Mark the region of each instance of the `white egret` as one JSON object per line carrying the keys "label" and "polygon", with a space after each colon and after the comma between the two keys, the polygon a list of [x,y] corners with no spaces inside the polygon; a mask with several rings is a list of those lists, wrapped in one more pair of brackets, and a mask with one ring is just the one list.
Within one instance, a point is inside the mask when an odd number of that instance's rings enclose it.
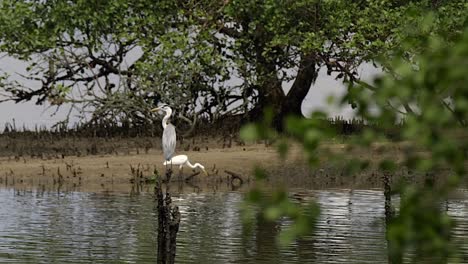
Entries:
{"label": "white egret", "polygon": [[165,160],[168,161],[171,159],[175,152],[176,142],[176,134],[175,127],[171,124],[169,123],[169,119],[172,113],[172,110],[168,105],[164,104],[164,105],[151,109],[151,112],[156,112],[160,110],[164,111],[166,113],[162,121],[162,126],[164,130],[163,132],[162,141],[162,146]]}
{"label": "white egret", "polygon": [[206,175],[208,175],[206,171],[204,166],[199,163],[196,163],[192,165],[189,160],[187,155],[178,155],[173,157],[169,160],[167,160],[163,162],[163,165],[174,165],[179,166],[179,171],[181,171],[184,165],[185,165],[193,169],[197,168],[197,167],[201,169],[204,173]]}

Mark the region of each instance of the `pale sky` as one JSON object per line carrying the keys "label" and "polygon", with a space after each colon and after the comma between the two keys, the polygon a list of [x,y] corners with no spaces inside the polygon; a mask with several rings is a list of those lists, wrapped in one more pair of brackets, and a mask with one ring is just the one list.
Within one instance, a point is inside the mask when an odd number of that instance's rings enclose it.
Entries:
{"label": "pale sky", "polygon": [[[11,102],[5,103],[0,103],[0,130],[2,130],[6,122],[11,123],[14,118],[17,127],[22,127],[23,123],[27,127],[32,128],[36,125],[44,125],[48,127],[59,121],[63,120],[66,114],[65,109],[59,112],[54,116],[50,116],[55,110],[55,108],[50,108],[48,104],[39,106],[32,102],[16,104]],[[345,91],[344,85],[339,81],[334,80],[334,75],[328,76],[323,70],[318,77],[316,82],[310,90],[302,105],[303,114],[308,115],[313,111],[319,109],[328,112],[330,117],[337,116],[342,116],[344,119],[353,117],[353,112],[350,106],[342,109],[327,105],[327,97],[331,95],[338,97],[342,96]],[[25,73],[25,64],[15,59],[8,57],[0,57],[0,72],[4,71],[14,76],[18,79],[21,79],[17,73]],[[360,69],[360,74],[363,79],[370,79],[379,71],[370,65],[365,65]],[[38,85],[31,82],[22,80],[25,85]]]}
{"label": "pale sky", "polygon": [[[55,112],[55,108],[50,108],[50,106],[42,105],[35,105],[35,102],[22,103],[6,102],[0,104],[0,131],[3,130],[5,123],[12,123],[13,118],[18,127],[22,127],[23,124],[32,129],[36,125],[45,125],[49,127],[58,121],[63,120],[65,113],[61,112],[54,116],[50,116]],[[25,80],[17,74],[25,74],[25,63],[10,57],[0,57],[0,72],[6,72],[12,75],[16,80],[20,80],[25,85],[38,85],[33,82]]]}

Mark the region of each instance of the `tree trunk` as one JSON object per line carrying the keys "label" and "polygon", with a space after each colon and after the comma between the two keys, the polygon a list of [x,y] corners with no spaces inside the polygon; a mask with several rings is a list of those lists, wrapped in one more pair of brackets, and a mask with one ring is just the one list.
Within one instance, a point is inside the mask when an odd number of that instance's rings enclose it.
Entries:
{"label": "tree trunk", "polygon": [[309,91],[311,86],[315,81],[318,75],[318,71],[316,67],[315,59],[313,55],[306,55],[301,60],[300,67],[297,74],[296,78],[291,88],[286,97],[286,101],[283,105],[283,113],[295,115],[302,116],[302,112],[301,107],[304,99]]}
{"label": "tree trunk", "polygon": [[277,130],[282,131],[284,124],[284,118],[290,115],[302,116],[301,106],[305,97],[309,91],[311,86],[316,79],[318,75],[314,58],[311,54],[303,57],[295,80],[290,90],[286,96],[284,93],[281,82],[276,76],[276,72],[272,73],[270,78],[266,79],[261,86],[258,103],[255,107],[249,114],[250,121],[261,121],[264,117],[264,111],[266,107],[271,107],[273,111],[273,125]]}

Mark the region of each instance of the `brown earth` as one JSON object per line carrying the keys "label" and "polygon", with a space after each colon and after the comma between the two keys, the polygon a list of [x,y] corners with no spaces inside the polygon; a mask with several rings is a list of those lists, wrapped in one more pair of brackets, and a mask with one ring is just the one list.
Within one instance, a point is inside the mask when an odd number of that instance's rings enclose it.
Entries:
{"label": "brown earth", "polygon": [[[142,142],[158,142],[149,138],[100,140],[96,139],[62,139],[36,142],[37,147],[28,146],[28,141],[9,139],[7,144],[11,151],[12,146],[23,151],[22,155],[8,155],[0,156],[0,186],[30,189],[84,191],[115,191],[122,192],[152,190],[151,184],[155,179],[154,174],[163,175],[165,171],[160,146],[154,145],[142,149]],[[286,160],[280,159],[275,147],[264,144],[246,144],[235,141],[231,142],[221,139],[198,138],[177,143],[178,154],[186,154],[192,163],[198,162],[204,165],[209,175],[200,174],[190,177],[195,173],[187,166],[180,175],[176,167],[171,181],[181,191],[184,187],[189,190],[214,189],[220,188],[235,189],[241,185],[238,179],[232,181],[230,171],[244,180],[244,187],[253,181],[254,169],[257,165],[266,169],[268,177],[266,181],[277,186],[299,187],[312,189],[321,188],[382,188],[382,172],[376,169],[369,169],[359,174],[349,173],[339,160],[330,160],[320,157],[325,148],[334,153],[345,153],[346,145],[341,142],[329,142],[316,154],[320,158],[320,164],[313,170],[307,166],[305,155],[299,145],[291,143]],[[386,157],[400,161],[409,147],[402,143],[381,143],[366,149],[348,150],[346,157],[368,159],[375,164]],[[402,169],[398,174],[406,178],[414,177],[412,173]]]}
{"label": "brown earth", "polygon": [[[63,185],[80,186],[85,189],[92,186],[111,185],[129,185],[138,176],[144,179],[137,178],[136,181],[151,180],[156,170],[159,175],[164,174],[165,168],[162,164],[163,160],[161,151],[154,149],[142,154],[138,154],[134,151],[127,154],[113,155],[98,155],[54,157],[50,156],[45,158],[15,157],[0,157],[0,182],[6,185],[19,184],[38,186],[42,184],[49,185]],[[227,148],[202,149],[198,151],[182,151],[177,154],[187,154],[192,163],[198,162],[204,165],[209,174],[208,176],[201,174],[195,176],[190,180],[194,182],[204,180],[210,181],[223,179],[229,175],[223,171],[227,170],[233,172],[247,182],[251,177],[255,165],[266,167],[279,164],[280,160],[275,149],[261,144]],[[189,168],[185,166],[180,176],[184,179],[195,173]],[[180,180],[178,168],[174,168],[174,181]],[[298,155],[292,154],[287,162],[292,162]]]}

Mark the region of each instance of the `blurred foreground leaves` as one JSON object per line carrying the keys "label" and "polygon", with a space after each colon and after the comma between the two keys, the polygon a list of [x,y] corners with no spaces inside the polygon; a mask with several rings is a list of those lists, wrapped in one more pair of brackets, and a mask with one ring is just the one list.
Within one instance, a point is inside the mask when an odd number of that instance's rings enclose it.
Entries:
{"label": "blurred foreground leaves", "polygon": [[[455,224],[444,211],[442,205],[448,198],[448,194],[459,186],[466,173],[468,143],[466,127],[468,120],[468,29],[461,33],[419,34],[416,39],[411,34],[401,47],[395,51],[399,56],[386,58],[382,62],[388,69],[385,74],[376,78],[372,84],[360,82],[349,83],[348,93],[343,99],[343,104],[352,102],[358,114],[368,125],[364,131],[348,142],[339,155],[351,173],[365,169],[369,166],[369,161],[353,156],[351,151],[354,146],[369,148],[373,143],[385,140],[389,144],[405,143],[407,149],[401,157],[385,158],[378,163],[380,170],[391,174],[401,167],[426,175],[425,185],[402,181],[392,187],[392,192],[387,195],[400,195],[399,211],[391,217],[387,227],[387,235],[390,259],[392,263],[401,263],[408,258],[412,262],[423,260],[432,263],[446,263],[449,258],[452,262],[456,256],[456,246],[451,240],[451,231]],[[317,165],[320,159],[336,159],[335,154],[320,149],[321,145],[335,136],[333,131],[328,125],[324,113],[315,113],[308,119],[292,117],[285,120],[286,132],[280,135],[272,132],[267,120],[261,124],[247,125],[242,131],[243,138],[250,140],[266,139],[276,141],[280,152],[283,157],[287,154],[288,147],[287,140],[293,139],[302,145],[307,159],[312,167]],[[304,207],[292,202],[283,189],[269,196],[260,187],[256,187],[247,195],[244,208],[257,208],[266,219],[275,221],[283,217],[292,220],[292,226],[280,234],[280,243],[285,244],[303,235],[310,234],[319,211],[318,206],[313,203]],[[426,32],[432,27],[434,16],[428,15],[426,19],[417,24],[420,28],[413,28],[414,32]],[[383,131],[394,128],[399,124],[398,142],[394,142]],[[258,170],[256,174],[259,182],[267,177],[266,173]],[[449,175],[436,175],[436,171],[447,170]],[[379,124],[372,127],[368,124]],[[451,38],[443,38],[448,34]],[[433,184],[436,179],[437,185]]]}

